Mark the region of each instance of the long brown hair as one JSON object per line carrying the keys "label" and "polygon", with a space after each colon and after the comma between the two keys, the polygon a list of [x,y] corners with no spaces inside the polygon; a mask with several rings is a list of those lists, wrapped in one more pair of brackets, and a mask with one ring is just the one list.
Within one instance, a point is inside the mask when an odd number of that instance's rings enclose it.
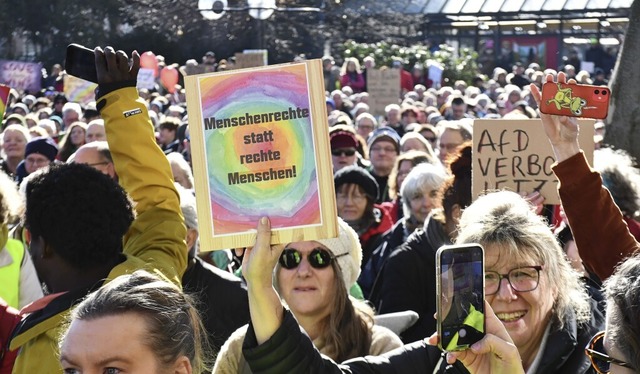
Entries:
{"label": "long brown hair", "polygon": [[[336,362],[341,362],[351,358],[369,355],[372,339],[372,328],[374,324],[372,308],[365,303],[350,297],[344,283],[341,270],[334,260],[331,264],[334,273],[333,282],[334,296],[332,300],[331,313],[320,322],[320,333],[316,340],[323,342],[325,354]],[[279,292],[280,287],[277,274],[282,270],[278,263],[274,277],[274,285]]]}
{"label": "long brown hair", "polygon": [[335,295],[330,313],[322,323],[322,327],[320,337],[327,347],[325,353],[337,362],[341,362],[351,358],[365,356],[369,354],[372,339],[373,311],[368,305],[349,296],[342,279],[342,273],[334,260],[331,265],[334,271],[334,285]]}

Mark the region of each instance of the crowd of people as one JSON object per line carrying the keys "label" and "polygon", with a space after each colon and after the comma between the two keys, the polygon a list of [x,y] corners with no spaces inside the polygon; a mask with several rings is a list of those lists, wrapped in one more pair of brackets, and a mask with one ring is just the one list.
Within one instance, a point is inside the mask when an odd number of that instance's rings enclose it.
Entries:
{"label": "crowd of people", "polygon": [[[589,81],[588,73],[572,70],[568,64],[560,71],[516,63],[510,72],[497,67],[492,77],[443,86],[397,60],[389,68],[402,70],[397,102],[388,103],[382,116],[376,116],[369,106],[366,70],[376,68],[375,58],[346,58],[341,70],[329,55],[323,59],[327,113],[339,237],[271,246],[269,217],[259,221],[254,248],[209,252],[199,244],[194,182],[185,92],[178,86],[175,93],[135,88],[140,56],[108,48],[95,50],[99,84],[94,102],[84,106],[67,100],[60,87],[31,94],[12,90],[2,124],[0,174],[0,245],[0,373],[85,372],[265,373],[328,372],[585,373],[640,369],[640,324],[637,320],[640,290],[640,261],[635,253],[640,235],[638,185],[640,176],[628,155],[603,148],[596,152],[596,171],[589,166],[578,145],[575,119],[536,113],[543,82]],[[544,200],[536,190],[522,196],[504,191],[472,196],[472,121],[479,118],[539,119],[553,148],[562,206],[542,208]],[[498,277],[485,291],[487,335],[467,351],[444,354],[436,345],[436,251],[444,244],[480,243],[485,249],[485,271]],[[202,59],[210,71],[228,69],[208,54]],[[382,316],[404,316],[410,310],[417,318],[389,324]],[[605,124],[599,123],[594,141],[599,149]],[[525,276],[530,287],[521,287],[516,278]]]}

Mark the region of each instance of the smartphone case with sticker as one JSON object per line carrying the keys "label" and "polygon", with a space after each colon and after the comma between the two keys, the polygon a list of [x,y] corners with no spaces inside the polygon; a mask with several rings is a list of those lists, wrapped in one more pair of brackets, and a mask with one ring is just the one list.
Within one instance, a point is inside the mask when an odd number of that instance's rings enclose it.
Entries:
{"label": "smartphone case with sticker", "polygon": [[540,111],[545,114],[560,115],[599,119],[603,119],[607,117],[611,92],[609,88],[605,86],[599,86],[572,84],[563,84],[552,82],[545,82],[542,87],[542,98],[540,104]]}

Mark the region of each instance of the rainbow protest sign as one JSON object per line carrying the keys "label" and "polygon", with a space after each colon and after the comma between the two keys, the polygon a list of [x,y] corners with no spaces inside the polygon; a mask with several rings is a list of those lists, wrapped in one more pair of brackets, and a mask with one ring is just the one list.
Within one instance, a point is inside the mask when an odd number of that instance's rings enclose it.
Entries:
{"label": "rainbow protest sign", "polygon": [[192,157],[196,182],[196,193],[203,250],[249,246],[255,241],[255,227],[260,217],[268,215],[275,233],[272,242],[277,243],[337,236],[337,229],[331,162],[329,156],[328,128],[320,62],[309,61],[304,63],[256,68],[186,77]]}
{"label": "rainbow protest sign", "polygon": [[4,116],[6,109],[8,101],[8,97],[10,92],[10,87],[2,84],[0,84],[0,122]]}

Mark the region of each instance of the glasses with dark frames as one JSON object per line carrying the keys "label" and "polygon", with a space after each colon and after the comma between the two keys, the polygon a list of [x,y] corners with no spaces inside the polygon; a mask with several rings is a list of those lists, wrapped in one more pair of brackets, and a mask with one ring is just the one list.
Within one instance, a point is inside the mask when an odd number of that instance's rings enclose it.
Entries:
{"label": "glasses with dark frames", "polygon": [[[348,255],[348,252],[334,256],[328,251],[322,248],[315,248],[307,255],[307,259],[312,268],[318,269],[322,269],[330,266],[331,262],[337,258]],[[289,270],[297,268],[302,261],[303,255],[300,251],[292,248],[285,248],[280,257],[279,262],[282,267]]]}
{"label": "glasses with dark frames", "polygon": [[492,271],[485,271],[485,295],[493,295],[498,293],[501,287],[502,279],[506,279],[514,290],[520,292],[527,292],[535,290],[539,286],[540,271],[544,268],[538,265],[536,266],[524,266],[512,269],[506,274],[502,274]]}
{"label": "glasses with dark frames", "polygon": [[606,354],[603,346],[605,332],[602,331],[595,334],[585,349],[585,353],[589,358],[595,370],[600,374],[610,373],[610,365],[613,364],[631,369],[635,371],[636,369],[629,363],[613,358]]}

